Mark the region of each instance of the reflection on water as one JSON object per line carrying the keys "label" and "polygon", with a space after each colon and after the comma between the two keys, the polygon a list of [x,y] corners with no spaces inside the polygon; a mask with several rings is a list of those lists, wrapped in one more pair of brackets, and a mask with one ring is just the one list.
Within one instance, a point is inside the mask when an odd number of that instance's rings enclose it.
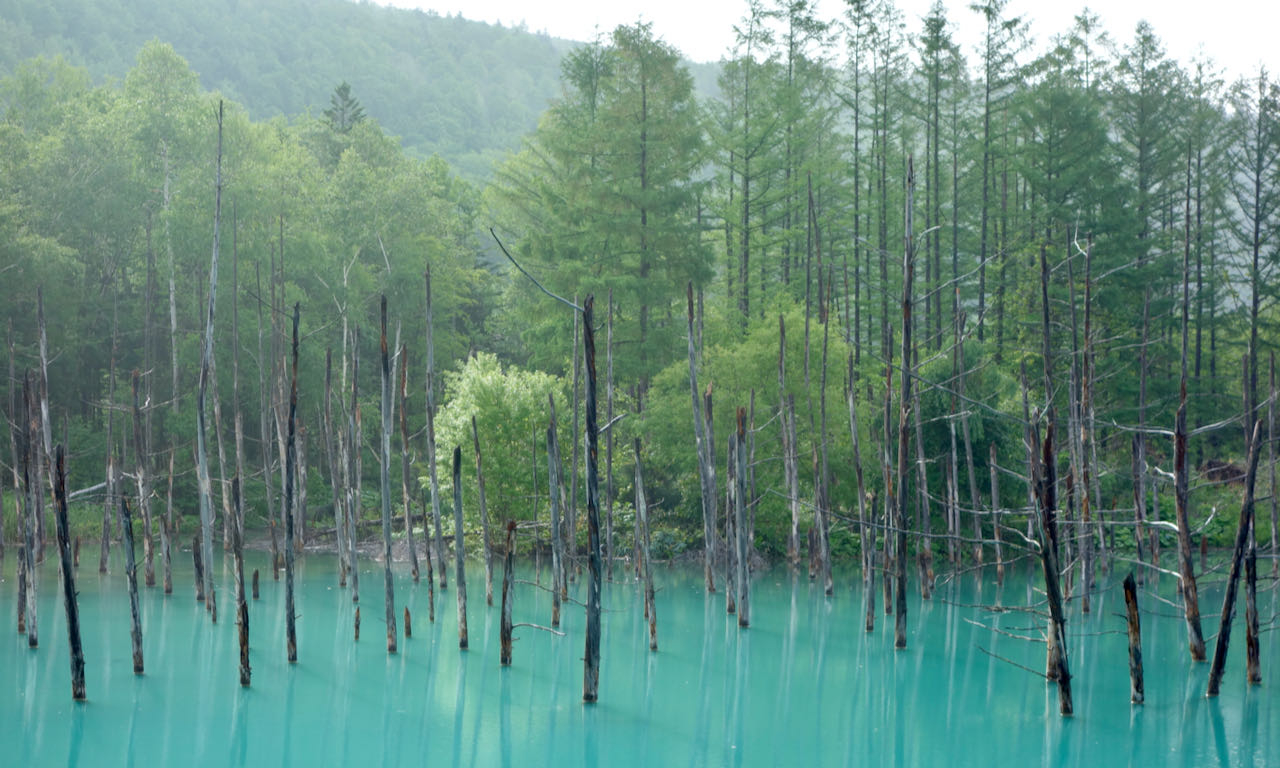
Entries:
{"label": "reflection on water", "polygon": [[[564,611],[561,637],[529,627],[517,628],[513,666],[498,667],[497,607],[471,604],[471,651],[459,651],[453,611],[426,622],[426,592],[403,574],[395,592],[418,620],[415,634],[389,656],[377,630],[380,598],[368,595],[365,640],[353,641],[354,608],[348,591],[337,588],[333,558],[311,555],[299,569],[299,664],[286,663],[282,582],[263,579],[262,600],[250,602],[253,687],[240,688],[229,569],[220,567],[223,620],[215,626],[191,596],[189,566],[176,572],[174,596],[152,589],[141,594],[147,674],[132,675],[127,598],[119,565],[106,577],[82,570],[79,584],[87,663],[89,703],[73,705],[55,563],[39,579],[43,643],[34,652],[12,631],[0,645],[0,736],[7,764],[127,765],[226,764],[532,765],[774,765],[986,766],[994,764],[1267,765],[1279,749],[1280,699],[1272,685],[1245,686],[1242,641],[1234,646],[1222,697],[1204,699],[1205,666],[1188,662],[1182,619],[1148,592],[1142,596],[1147,705],[1128,703],[1127,644],[1118,597],[1103,591],[1087,616],[1073,604],[1067,628],[1077,715],[1059,718],[1055,688],[1030,672],[1045,665],[1036,614],[1018,609],[1038,602],[1034,570],[1011,568],[1003,590],[971,571],[942,581],[932,601],[909,598],[909,649],[893,651],[891,619],[865,633],[859,576],[844,572],[831,599],[804,577],[778,568],[754,575],[752,628],[743,631],[724,609],[723,594],[706,595],[699,571],[657,570],[661,651],[649,652],[639,587],[628,580],[606,585],[600,702],[589,707],[580,702],[584,619],[579,607]],[[515,585],[515,622],[547,624],[550,595],[527,584]],[[16,593],[10,560],[0,583],[0,616],[13,621]],[[1280,656],[1275,633],[1262,634],[1263,675],[1270,680]],[[1220,597],[1211,583],[1204,588],[1206,616]],[[1172,582],[1145,585],[1172,600]],[[252,552],[248,566],[268,572],[264,556]],[[1274,590],[1262,606],[1264,616],[1276,612]]]}

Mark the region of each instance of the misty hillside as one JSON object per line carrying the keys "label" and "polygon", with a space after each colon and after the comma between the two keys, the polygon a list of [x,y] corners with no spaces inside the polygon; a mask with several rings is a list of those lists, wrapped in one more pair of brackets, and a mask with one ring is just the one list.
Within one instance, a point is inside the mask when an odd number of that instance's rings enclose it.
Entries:
{"label": "misty hillside", "polygon": [[203,85],[245,105],[255,118],[323,111],[335,86],[345,79],[367,112],[415,153],[442,155],[464,176],[486,177],[493,159],[518,146],[520,137],[533,129],[551,97],[559,93],[560,58],[572,43],[497,25],[342,0],[59,0],[0,0],[0,75],[10,74],[18,62],[36,56],[60,56],[89,70],[95,79],[120,78],[133,66],[140,46],[154,38],[170,43],[200,76]]}

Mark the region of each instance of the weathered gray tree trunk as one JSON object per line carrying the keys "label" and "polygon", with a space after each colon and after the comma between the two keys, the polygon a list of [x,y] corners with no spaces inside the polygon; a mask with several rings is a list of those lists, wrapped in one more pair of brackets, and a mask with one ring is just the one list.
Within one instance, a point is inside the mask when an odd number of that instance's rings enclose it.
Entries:
{"label": "weathered gray tree trunk", "polygon": [[641,459],[641,443],[639,438],[635,438],[634,446],[636,510],[637,520],[642,532],[641,539],[641,550],[644,598],[644,614],[648,622],[650,651],[658,651],[655,595],[652,570],[649,513],[644,487]]}
{"label": "weathered gray tree trunk", "polygon": [[402,493],[406,539],[410,557],[411,573],[414,583],[418,582],[420,575],[420,567],[415,543],[412,510],[412,497],[409,490],[411,482],[416,482],[412,479],[409,452],[409,435],[407,419],[407,373],[408,367],[407,346],[403,344],[400,348],[400,427],[401,449]]}
{"label": "weathered gray tree trunk", "polygon": [[614,430],[612,426],[614,415],[613,332],[613,318],[614,310],[612,288],[609,288],[606,323],[606,423],[607,427],[606,448],[605,492],[604,496],[605,512],[605,558],[608,579],[612,579],[615,555],[614,550],[613,503],[615,491],[613,477],[613,462]]}
{"label": "weathered gray tree trunk", "polygon": [[430,486],[432,522],[434,529],[434,562],[440,563],[440,590],[447,589],[447,567],[445,566],[437,469],[437,451],[434,422],[435,408],[433,310],[430,266],[425,271],[425,289],[426,345],[427,353],[425,387],[426,396],[427,456]]}
{"label": "weathered gray tree trunk", "polygon": [[142,515],[144,529],[143,534],[144,556],[144,583],[149,587],[155,586],[154,552],[151,517],[149,465],[143,428],[143,421],[139,390],[140,380],[139,370],[133,370],[131,388],[133,400],[133,429],[136,481],[138,496],[138,505]]}
{"label": "weathered gray tree trunk", "polygon": [[460,447],[455,447],[453,455],[452,475],[453,483],[456,584],[459,647],[464,650],[468,648],[467,603],[465,572],[465,552],[461,486]]}
{"label": "weathered gray tree trunk", "polygon": [[[271,404],[271,397],[267,382],[268,358],[264,357],[263,342],[263,331],[264,325],[261,281],[259,268],[255,264],[255,280],[259,297],[258,306],[257,340],[259,391],[260,452],[262,464],[262,472],[267,510],[267,519],[274,533],[276,521],[274,491],[272,485],[271,454],[270,448],[271,442],[272,420],[270,415],[274,410]],[[346,552],[340,549],[340,584],[345,585],[347,565]],[[278,579],[278,572],[273,551],[272,568],[273,579]]]}
{"label": "weathered gray tree trunk", "polygon": [[394,587],[391,569],[392,552],[391,533],[390,441],[392,418],[391,382],[393,377],[387,339],[387,309],[385,293],[381,298],[380,348],[381,360],[381,382],[380,483],[380,503],[383,537],[384,585],[388,653],[396,653],[397,647],[396,617],[394,602]]}
{"label": "weathered gray tree trunk", "polygon": [[552,532],[552,555],[553,587],[551,627],[559,628],[562,596],[565,584],[564,540],[561,529],[561,509],[560,505],[562,492],[561,463],[558,449],[557,424],[554,396],[549,394],[550,422],[547,432],[548,486]]}
{"label": "weathered gray tree trunk", "polygon": [[199,377],[197,411],[197,475],[201,529],[201,547],[202,561],[205,566],[203,585],[206,608],[216,620],[216,597],[214,592],[212,547],[213,525],[212,490],[209,468],[207,443],[206,408],[212,366],[214,338],[214,320],[216,303],[222,184],[221,172],[223,111],[220,101],[217,119],[218,134],[215,185],[215,208],[212,253],[210,265],[209,292]]}
{"label": "weathered gray tree trunk", "polygon": [[332,349],[328,347],[326,351],[324,396],[322,426],[333,501],[333,513],[339,561],[339,586],[346,586],[347,562],[345,496],[343,489],[342,472],[340,468],[345,465],[345,458],[340,465],[339,452],[335,444],[339,438],[334,424],[332,408]]}
{"label": "weathered gray tree trunk", "polygon": [[[55,516],[60,557],[64,605],[67,623],[73,700],[82,700],[86,699],[85,682],[85,664],[80,629],[77,596],[70,548],[64,450],[60,444],[56,450],[55,473]],[[140,647],[136,652],[136,660],[141,660]],[[135,663],[135,672],[141,672],[140,667]],[[136,606],[136,584],[134,601]]]}
{"label": "weathered gray tree trunk", "polygon": [[[106,446],[106,488],[103,508],[102,529],[100,548],[99,573],[107,573],[111,532],[110,519],[115,508],[115,461],[113,435],[114,427],[115,393],[116,376],[115,372],[118,349],[118,321],[113,303],[113,318],[112,341],[108,383]],[[14,374],[14,351],[12,339],[12,328],[10,324],[10,363],[9,367],[10,391],[10,410],[11,418],[17,418],[14,409],[13,397],[16,381]],[[16,494],[18,486],[16,449],[14,449],[14,485]]]}
{"label": "weathered gray tree trunk", "polygon": [[737,434],[735,430],[729,434],[726,456],[725,529],[725,578],[724,582],[727,614],[735,614],[737,609],[738,588],[737,577],[738,550],[737,531],[737,517],[736,512],[738,491],[737,470]]}
{"label": "weathered gray tree trunk", "polygon": [[241,686],[249,686],[251,681],[251,668],[249,658],[249,619],[246,598],[243,550],[243,513],[242,490],[239,476],[232,480],[232,491],[235,519],[233,550],[235,573],[237,622],[239,649],[239,678]]}
{"label": "weathered gray tree trunk", "polygon": [[477,477],[478,501],[481,524],[482,545],[482,553],[485,570],[485,587],[486,605],[492,606],[492,552],[491,548],[482,458],[476,416],[472,415],[472,428]]}
{"label": "weathered gray tree trunk", "polygon": [[1001,533],[1001,526],[1000,519],[1002,514],[999,499],[999,491],[997,453],[996,443],[989,444],[989,462],[991,489],[991,512],[993,519],[992,525],[996,558],[996,571],[997,585],[1002,585],[1005,571]]}
{"label": "weathered gray tree trunk", "polygon": [[698,461],[704,531],[704,577],[707,592],[714,592],[715,535],[714,524],[716,497],[713,466],[707,449],[714,437],[705,433],[700,398],[700,391],[697,380],[697,352],[695,345],[694,312],[692,281],[687,286],[687,325],[690,380],[696,449]]}
{"label": "weathered gray tree trunk", "polygon": [[40,427],[39,412],[31,374],[28,370],[24,377],[23,393],[24,397],[24,428],[22,444],[23,485],[25,520],[26,628],[29,648],[38,648],[37,584],[36,554],[38,531],[38,499],[42,492],[39,482],[38,466],[39,462],[38,438]]}
{"label": "weathered gray tree trunk", "polygon": [[1180,383],[1179,404],[1175,419],[1175,454],[1174,458],[1175,488],[1175,508],[1179,550],[1179,568],[1182,585],[1183,603],[1188,633],[1189,649],[1193,661],[1203,661],[1205,657],[1205,644],[1202,633],[1196,580],[1194,572],[1189,514],[1189,476],[1187,452],[1187,398],[1188,372],[1187,359],[1188,337],[1188,290],[1187,257],[1184,253]]}
{"label": "weathered gray tree trunk", "polygon": [[359,357],[359,326],[353,330],[352,354],[351,404],[348,413],[346,437],[343,443],[345,447],[344,483],[347,495],[346,512],[348,563],[353,604],[359,602],[359,580],[357,556],[358,526],[361,515],[362,435],[361,414],[358,399]]}
{"label": "weathered gray tree trunk", "polygon": [[856,385],[854,374],[854,356],[852,352],[848,356],[847,369],[846,398],[849,413],[852,453],[852,461],[856,484],[860,538],[860,550],[863,581],[864,599],[868,606],[866,612],[866,631],[872,631],[874,624],[874,550],[875,533],[874,524],[868,520],[867,511],[868,500],[861,462],[860,440],[855,399]]}

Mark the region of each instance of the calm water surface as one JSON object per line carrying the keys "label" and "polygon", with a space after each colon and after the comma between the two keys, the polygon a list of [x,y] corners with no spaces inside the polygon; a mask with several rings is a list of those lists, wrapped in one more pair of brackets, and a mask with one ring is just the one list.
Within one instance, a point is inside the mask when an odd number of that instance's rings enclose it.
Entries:
{"label": "calm water surface", "polygon": [[[366,562],[362,568],[362,639],[354,643],[351,593],[337,587],[335,558],[308,554],[298,567],[298,664],[286,664],[282,581],[271,581],[263,553],[247,554],[247,569],[262,568],[262,599],[250,605],[252,688],[239,687],[231,560],[220,558],[219,623],[212,626],[193,596],[189,551],[176,558],[175,594],[166,598],[157,587],[141,592],[146,675],[132,674],[127,592],[116,552],[111,574],[98,576],[95,552],[77,572],[89,702],[71,702],[65,620],[54,554],[39,570],[40,648],[32,651],[16,632],[14,556],[5,558],[0,596],[0,739],[3,765],[387,765],[571,766],[868,765],[886,766],[1095,765],[1264,765],[1280,763],[1280,696],[1274,687],[1280,651],[1274,631],[1262,633],[1263,685],[1244,685],[1243,632],[1239,619],[1221,698],[1203,697],[1208,665],[1189,663],[1177,610],[1146,592],[1142,598],[1147,704],[1133,707],[1128,701],[1127,646],[1118,580],[1103,579],[1090,616],[1073,604],[1068,623],[1076,716],[1058,717],[1056,687],[986,652],[1042,670],[1044,647],[1010,635],[1039,635],[1033,615],[985,610],[980,605],[1026,606],[1039,600],[1034,573],[1014,568],[1002,591],[971,572],[941,586],[932,601],[909,600],[909,649],[892,650],[892,619],[878,610],[875,632],[863,632],[863,601],[856,573],[842,574],[833,599],[780,567],[755,575],[750,629],[742,631],[724,609],[723,594],[705,595],[699,571],[657,569],[660,652],[649,652],[638,587],[629,581],[606,585],[600,702],[581,703],[583,609],[566,605],[562,637],[518,627],[512,667],[498,665],[498,608],[484,606],[482,569],[468,571],[470,651],[458,650],[455,585],[437,596],[435,623],[428,622],[427,591],[397,565],[397,624],[408,605],[415,630],[394,655],[386,654],[381,566]],[[515,621],[549,624],[550,595],[530,584],[516,586]],[[1216,628],[1221,592],[1210,584],[1202,591],[1207,632]],[[1276,613],[1276,591],[1259,596],[1264,621]],[[1165,579],[1160,596],[1171,599],[1172,583]]]}

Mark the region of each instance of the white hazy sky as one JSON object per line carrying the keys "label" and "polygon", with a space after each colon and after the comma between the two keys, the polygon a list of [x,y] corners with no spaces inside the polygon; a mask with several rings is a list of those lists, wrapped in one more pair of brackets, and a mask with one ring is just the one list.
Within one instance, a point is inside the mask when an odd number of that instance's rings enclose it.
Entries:
{"label": "white hazy sky", "polygon": [[[587,40],[620,24],[642,20],[652,22],[656,33],[694,61],[716,61],[724,55],[733,41],[732,25],[741,19],[747,5],[743,0],[494,0],[374,0],[382,4],[426,10],[512,26],[523,23],[531,30],[573,40]],[[1229,80],[1256,72],[1260,63],[1274,74],[1280,67],[1280,48],[1273,43],[1280,28],[1280,3],[1275,0],[1212,0],[1208,3],[1185,0],[1095,0],[1087,5],[1099,15],[1113,40],[1122,47],[1132,39],[1136,24],[1144,19],[1151,24],[1171,55],[1186,64],[1200,53],[1214,59]],[[1036,50],[1067,29],[1086,3],[1070,0],[1009,0],[1007,13],[1028,19]],[[981,19],[968,9],[969,0],[943,0],[958,38],[971,62],[981,31]],[[911,32],[918,31],[932,0],[896,0]],[[821,13],[829,19],[838,16],[846,5],[840,0],[818,0]]]}

